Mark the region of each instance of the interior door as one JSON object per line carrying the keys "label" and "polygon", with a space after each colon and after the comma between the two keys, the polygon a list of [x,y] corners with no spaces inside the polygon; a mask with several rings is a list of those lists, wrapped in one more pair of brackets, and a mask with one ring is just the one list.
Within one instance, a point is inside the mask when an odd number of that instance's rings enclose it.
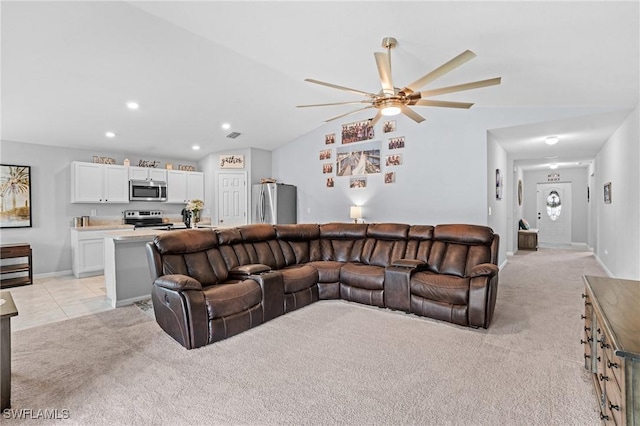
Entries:
{"label": "interior door", "polygon": [[232,172],[228,173],[218,173],[218,226],[223,227],[232,227],[247,224],[247,197],[246,172]]}
{"label": "interior door", "polygon": [[540,243],[563,244],[571,244],[571,182],[565,182],[563,183],[543,183],[537,185],[537,218],[538,238]]}

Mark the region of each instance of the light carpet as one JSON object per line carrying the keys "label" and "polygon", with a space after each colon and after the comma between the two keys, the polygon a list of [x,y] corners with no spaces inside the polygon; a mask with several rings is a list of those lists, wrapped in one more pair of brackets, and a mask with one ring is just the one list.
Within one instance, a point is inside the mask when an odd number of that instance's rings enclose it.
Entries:
{"label": "light carpet", "polygon": [[68,410],[69,419],[2,419],[5,424],[167,424],[297,424],[544,425],[600,425],[595,392],[589,376],[583,368],[580,340],[582,304],[582,274],[605,275],[590,252],[545,249],[511,256],[500,276],[500,286],[494,321],[489,330],[475,330],[402,313],[340,301],[322,301],[286,315],[227,340],[187,352],[160,329],[152,318],[134,305],[13,333],[13,410]]}

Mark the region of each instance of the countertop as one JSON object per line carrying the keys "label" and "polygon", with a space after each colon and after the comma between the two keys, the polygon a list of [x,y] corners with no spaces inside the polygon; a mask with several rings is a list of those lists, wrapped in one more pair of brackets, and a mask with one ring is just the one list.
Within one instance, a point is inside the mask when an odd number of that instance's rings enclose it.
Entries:
{"label": "countertop", "polygon": [[132,225],[127,225],[122,224],[118,225],[93,225],[81,227],[71,227],[70,229],[78,231],[92,231],[107,230],[111,230],[126,229],[133,230],[134,226]]}
{"label": "countertop", "polygon": [[[181,228],[175,226],[174,230],[152,229],[145,228],[133,229],[134,228],[129,229],[115,230],[103,233],[105,237],[113,239],[115,241],[124,242],[147,241],[151,241],[156,236],[168,232],[175,232],[181,229],[186,229],[185,227]],[[201,229],[211,229],[210,224],[197,227]]]}

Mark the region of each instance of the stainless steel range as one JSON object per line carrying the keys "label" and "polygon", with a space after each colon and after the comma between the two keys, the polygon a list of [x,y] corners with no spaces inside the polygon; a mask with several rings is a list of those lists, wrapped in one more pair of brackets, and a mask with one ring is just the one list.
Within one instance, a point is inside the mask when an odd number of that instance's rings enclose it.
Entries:
{"label": "stainless steel range", "polygon": [[164,220],[162,211],[156,210],[126,210],[124,213],[124,223],[128,225],[134,225],[134,229],[140,228],[163,229],[168,230],[173,228],[173,223],[165,223]]}

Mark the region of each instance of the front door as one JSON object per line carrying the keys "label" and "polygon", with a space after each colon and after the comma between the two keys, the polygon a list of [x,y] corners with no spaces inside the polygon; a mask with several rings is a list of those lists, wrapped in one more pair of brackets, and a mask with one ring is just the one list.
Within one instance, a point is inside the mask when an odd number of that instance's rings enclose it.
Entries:
{"label": "front door", "polygon": [[246,209],[247,189],[246,183],[247,177],[246,172],[226,172],[217,174],[218,180],[218,226],[223,227],[233,227],[247,224],[247,213]]}
{"label": "front door", "polygon": [[537,185],[537,218],[538,238],[540,243],[563,244],[571,244],[571,182],[563,183],[543,183]]}

